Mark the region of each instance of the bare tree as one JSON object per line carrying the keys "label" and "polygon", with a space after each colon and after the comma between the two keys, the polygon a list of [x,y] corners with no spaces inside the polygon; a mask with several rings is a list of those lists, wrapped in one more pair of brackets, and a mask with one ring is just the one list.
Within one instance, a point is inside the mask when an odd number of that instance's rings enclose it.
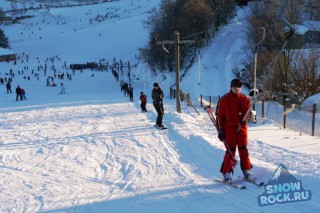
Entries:
{"label": "bare tree", "polygon": [[305,2],[305,12],[304,14],[306,19],[311,20],[320,20],[320,1],[318,0],[310,0]]}
{"label": "bare tree", "polygon": [[[297,51],[287,49],[292,48],[301,47],[301,38],[293,36],[290,42],[286,43],[288,36],[288,32],[282,22],[277,18],[280,4],[268,4],[267,2],[262,6],[257,4],[254,8],[254,14],[250,19],[250,26],[248,29],[247,40],[247,44],[250,50],[248,53],[253,58],[254,51],[257,50],[258,58],[257,68],[258,86],[268,94],[272,94],[274,96],[279,96],[278,99],[282,98],[283,94],[295,94],[303,99],[305,97],[314,94],[319,88],[319,75],[316,75],[317,71],[319,73],[319,68],[316,54],[310,54],[303,56],[303,53],[297,54]],[[303,1],[299,0],[289,0],[284,14],[289,23],[296,23],[301,21],[301,13],[303,6]],[[266,35],[264,40],[258,49],[255,49],[255,46],[261,37],[261,34],[258,29],[262,27],[266,28]],[[253,67],[254,59],[252,59],[251,67],[250,64],[246,64],[246,70],[250,70],[253,77]],[[268,81],[262,81],[267,77]],[[264,85],[259,84],[259,82],[263,82]]]}
{"label": "bare tree", "polygon": [[303,50],[295,51],[295,56],[291,62],[292,82],[295,86],[295,89],[299,96],[303,98],[303,99],[312,95],[320,92],[320,74],[319,70],[320,66],[320,54],[319,50],[315,49],[305,49]]}

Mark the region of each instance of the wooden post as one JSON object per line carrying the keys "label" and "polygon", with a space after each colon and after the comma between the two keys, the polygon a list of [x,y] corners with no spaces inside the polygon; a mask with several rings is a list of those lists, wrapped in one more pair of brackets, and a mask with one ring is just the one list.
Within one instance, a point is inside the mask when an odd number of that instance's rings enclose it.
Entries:
{"label": "wooden post", "polygon": [[[286,112],[285,114],[284,112],[283,121],[283,127],[285,130],[286,126]],[[286,96],[284,95],[283,98],[284,110],[285,113],[286,110]]]}
{"label": "wooden post", "polygon": [[317,105],[315,102],[313,105],[313,109],[312,124],[312,136],[316,135],[315,134],[315,117],[317,110]]}
{"label": "wooden post", "polygon": [[262,118],[264,118],[264,99],[262,99]]}
{"label": "wooden post", "polygon": [[181,113],[182,110],[181,109],[180,94],[179,96],[180,90],[180,39],[179,35],[180,35],[177,31],[176,34],[175,46],[176,68],[176,109],[178,113]]}

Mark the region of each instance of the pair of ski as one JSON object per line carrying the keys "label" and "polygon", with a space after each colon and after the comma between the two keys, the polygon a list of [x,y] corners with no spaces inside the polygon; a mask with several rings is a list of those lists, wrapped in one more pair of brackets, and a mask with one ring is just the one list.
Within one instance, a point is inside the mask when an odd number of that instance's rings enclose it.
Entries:
{"label": "pair of ski", "polygon": [[[234,156],[233,156],[231,151],[225,140],[221,140],[224,144],[226,151],[228,154],[230,162],[230,163],[233,170],[236,166],[237,164],[237,161]],[[205,109],[207,112],[213,124],[217,130],[218,131],[219,131],[219,127],[216,119],[215,116],[214,116],[210,106],[206,106]],[[229,185],[235,188],[242,189],[246,189],[246,187],[245,185],[241,185],[233,182],[227,182],[220,179],[215,179],[215,181]],[[257,102],[260,95],[258,96],[256,96],[254,100],[251,102],[250,106],[245,115],[243,119],[243,122],[247,122],[248,120],[249,113],[250,113],[252,109],[254,104]],[[248,180],[244,179],[244,181],[251,183],[257,186],[263,186],[264,184],[264,182],[258,182],[255,180]]]}
{"label": "pair of ski", "polygon": [[[246,185],[238,184],[237,183],[224,181],[220,179],[215,178],[214,180],[217,182],[219,182],[230,186],[238,189],[246,189]],[[264,185],[264,182],[259,182],[255,180],[248,180],[244,179],[245,182],[251,183],[257,186],[259,186],[259,187]]]}

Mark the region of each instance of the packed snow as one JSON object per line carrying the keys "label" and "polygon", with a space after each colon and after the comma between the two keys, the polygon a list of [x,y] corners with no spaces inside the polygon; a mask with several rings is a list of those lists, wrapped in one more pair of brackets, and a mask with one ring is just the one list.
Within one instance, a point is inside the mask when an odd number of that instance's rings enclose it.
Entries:
{"label": "packed snow", "polygon": [[[181,82],[182,89],[190,93],[199,114],[183,101],[181,114],[176,112],[176,100],[169,97],[169,87],[174,81],[174,74],[166,73],[166,81],[161,74],[153,75],[139,58],[139,48],[146,46],[149,36],[144,24],[153,8],[159,6],[160,0],[125,1],[121,0],[93,5],[47,9],[29,10],[26,14],[35,16],[14,25],[1,26],[10,41],[11,49],[19,55],[17,62],[0,62],[1,78],[8,78],[11,69],[14,74],[12,85],[12,93],[8,94],[5,85],[1,85],[0,104],[0,212],[156,212],[318,212],[320,208],[320,193],[317,189],[320,182],[320,148],[319,137],[282,127],[281,121],[271,117],[260,118],[261,112],[257,103],[258,123],[249,125],[249,149],[255,178],[266,183],[272,178],[279,165],[284,165],[296,179],[301,181],[305,190],[311,190],[308,200],[296,199],[289,203],[280,204],[285,195],[278,199],[279,203],[272,203],[273,194],[270,195],[270,203],[275,205],[258,206],[258,197],[266,191],[266,187],[259,187],[243,181],[239,163],[233,177],[235,183],[246,185],[246,190],[235,189],[214,180],[222,177],[219,171],[224,153],[224,147],[217,137],[217,133],[205,111],[201,108],[198,99],[201,94],[218,96],[228,92],[230,79],[234,78],[231,69],[242,59],[237,56],[243,51],[243,39],[240,34],[245,32],[247,7],[238,8],[238,15],[220,30],[210,46],[201,51],[201,79],[198,85],[198,64],[194,65]],[[111,71],[78,70],[73,73],[68,66],[73,63],[102,62],[111,65],[115,60],[137,65],[132,71],[134,102],[129,102],[129,98],[125,96]],[[154,82],[159,82],[165,93],[164,105],[165,109],[164,123],[169,129],[160,131],[154,127],[156,112],[151,103],[151,91]],[[141,113],[139,98],[140,90],[148,95],[147,113]],[[53,78],[58,87],[46,86],[48,76],[54,76],[54,67],[57,75],[65,72],[65,79]],[[26,100],[16,101],[15,89],[18,85],[26,91]],[[107,14],[107,18],[99,21],[91,21],[99,15]],[[270,103],[270,112],[279,109],[279,104]],[[66,86],[66,94],[60,94],[60,83]],[[10,3],[2,0],[0,6],[9,9]],[[119,78],[128,81],[127,72]],[[301,116],[310,124],[309,116]],[[66,78],[67,73],[71,75],[72,81]],[[293,116],[296,112],[287,114]]]}

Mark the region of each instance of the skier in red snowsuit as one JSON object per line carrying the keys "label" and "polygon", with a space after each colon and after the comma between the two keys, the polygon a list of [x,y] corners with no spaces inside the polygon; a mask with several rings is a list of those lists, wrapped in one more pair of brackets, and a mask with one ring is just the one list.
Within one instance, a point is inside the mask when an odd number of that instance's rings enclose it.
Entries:
{"label": "skier in red snowsuit", "polygon": [[[230,92],[221,97],[218,103],[216,112],[218,124],[220,129],[218,131],[218,136],[221,141],[225,140],[226,143],[229,147],[234,158],[237,146],[240,158],[240,165],[246,179],[252,179],[251,170],[252,166],[250,162],[249,155],[247,147],[248,141],[248,136],[247,123],[242,121],[242,120],[250,106],[250,100],[248,97],[241,93],[242,82],[238,79],[233,79],[231,82],[231,87]],[[231,181],[231,175],[233,171],[230,159],[228,153],[226,153],[220,170],[224,177],[224,181]]]}

